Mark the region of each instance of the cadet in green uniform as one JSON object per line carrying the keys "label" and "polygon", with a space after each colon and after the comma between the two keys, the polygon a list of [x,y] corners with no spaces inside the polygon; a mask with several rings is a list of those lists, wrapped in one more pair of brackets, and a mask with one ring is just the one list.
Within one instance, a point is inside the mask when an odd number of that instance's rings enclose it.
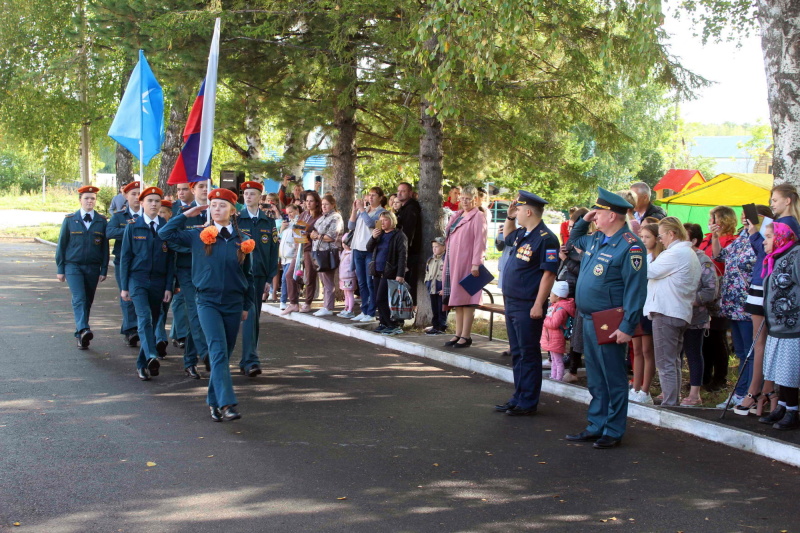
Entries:
{"label": "cadet in green uniform", "polygon": [[255,282],[255,292],[253,296],[253,304],[242,327],[242,357],[239,364],[241,372],[253,378],[262,372],[258,355],[259,325],[262,298],[266,285],[276,276],[278,261],[278,233],[274,219],[267,217],[261,210],[259,206],[263,185],[252,180],[242,183],[241,188],[246,208],[240,211],[238,225],[241,232],[254,240],[255,249],[252,255],[252,271]]}
{"label": "cadet in green uniform", "polygon": [[[525,416],[536,414],[542,383],[542,358],[540,342],[547,302],[555,279],[558,265],[558,239],[547,227],[542,220],[544,207],[548,202],[535,194],[525,191],[519,191],[518,200],[509,208],[504,230],[506,247],[514,247],[504,268],[503,296],[505,304],[506,322],[512,360],[515,392],[505,404],[495,406],[495,410],[513,416]],[[521,227],[516,228],[517,221]]]}
{"label": "cadet in green uniform", "polygon": [[76,328],[74,335],[79,349],[87,349],[93,337],[89,324],[89,316],[98,283],[104,281],[107,275],[109,254],[108,243],[105,236],[107,223],[107,219],[94,210],[98,188],[93,186],[85,186],[78,189],[81,208],[74,213],[67,215],[63,221],[56,249],[57,279],[61,282],[66,281],[72,294],[72,303]]}
{"label": "cadet in green uniform", "polygon": [[155,186],[143,190],[139,198],[143,205],[143,215],[126,228],[123,238],[120,264],[121,296],[124,300],[133,302],[137,317],[137,324],[141,345],[137,362],[137,370],[139,378],[144,381],[149,380],[151,376],[158,376],[160,364],[158,360],[154,327],[161,313],[162,304],[170,301],[173,289],[174,265],[174,253],[159,236],[157,231],[166,224],[166,220],[158,215],[163,191]]}
{"label": "cadet in green uniform", "polygon": [[[628,381],[625,361],[628,345],[640,321],[647,290],[646,262],[643,243],[630,231],[625,215],[633,207],[619,196],[599,187],[598,200],[592,210],[574,224],[569,241],[584,252],[576,288],[577,311],[582,315],[586,368],[589,390],[592,396],[588,412],[588,426],[583,432],[565,437],[572,441],[595,441],[594,448],[610,448],[619,444],[626,430],[628,399]],[[624,316],[618,329],[610,335],[617,342],[599,346],[591,313],[619,307],[624,310]],[[586,235],[591,222],[595,222],[598,231],[591,235]]]}
{"label": "cadet in green uniform", "polygon": [[[168,312],[170,308],[170,302],[162,302],[161,312],[155,327],[156,349],[159,358],[163,359],[166,355],[166,349],[169,343],[166,328],[166,320]],[[172,216],[172,201],[162,199],[159,211],[159,216],[168,222]],[[174,289],[174,282],[175,278],[173,269],[173,283],[172,302],[176,296]],[[173,329],[176,321],[173,313]],[[174,337],[175,340],[185,337],[185,333],[182,337]]]}
{"label": "cadet in green uniform", "polygon": [[[141,185],[141,181],[133,181],[123,188],[127,204],[126,208],[113,214],[106,228],[106,239],[115,241],[113,249],[115,272],[115,277],[119,289],[122,290],[120,279],[120,259],[122,240],[126,227],[136,221],[142,214],[139,198]],[[131,347],[136,347],[138,340],[136,313],[132,302],[119,298],[122,315],[122,322],[120,333],[125,335],[126,344]]]}

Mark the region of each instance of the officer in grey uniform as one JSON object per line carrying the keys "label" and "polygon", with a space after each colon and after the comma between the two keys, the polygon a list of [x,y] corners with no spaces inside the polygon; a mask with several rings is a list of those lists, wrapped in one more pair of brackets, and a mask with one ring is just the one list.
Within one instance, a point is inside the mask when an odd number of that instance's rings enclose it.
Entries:
{"label": "officer in grey uniform", "polygon": [[[643,243],[630,230],[625,217],[632,206],[619,196],[599,187],[598,200],[590,212],[574,224],[569,241],[585,252],[576,288],[577,310],[583,319],[584,348],[588,387],[592,397],[589,407],[587,428],[578,434],[567,435],[567,440],[582,442],[594,441],[594,447],[600,449],[611,448],[620,444],[626,429],[628,401],[628,381],[625,361],[628,345],[641,319],[647,288],[646,263]],[[591,313],[619,308],[623,308],[623,318],[618,328],[609,335],[616,342],[599,346]],[[587,235],[591,221],[597,225],[597,232]]]}

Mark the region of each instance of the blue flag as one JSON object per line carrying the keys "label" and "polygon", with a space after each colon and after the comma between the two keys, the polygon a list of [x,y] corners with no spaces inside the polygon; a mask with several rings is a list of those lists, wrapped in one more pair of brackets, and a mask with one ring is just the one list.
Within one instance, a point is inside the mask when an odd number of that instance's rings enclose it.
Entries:
{"label": "blue flag", "polygon": [[[140,159],[144,165],[148,164],[153,157],[160,152],[164,139],[164,111],[163,92],[152,71],[146,59],[142,50],[140,50],[138,63],[134,69],[113,122],[109,130],[108,135]],[[142,143],[142,149],[140,154],[140,139]]]}

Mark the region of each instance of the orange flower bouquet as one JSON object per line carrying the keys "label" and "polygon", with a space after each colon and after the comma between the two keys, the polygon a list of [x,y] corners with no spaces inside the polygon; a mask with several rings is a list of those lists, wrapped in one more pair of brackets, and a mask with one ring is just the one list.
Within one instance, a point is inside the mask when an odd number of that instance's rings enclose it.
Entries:
{"label": "orange flower bouquet", "polygon": [[212,225],[205,228],[200,234],[200,238],[203,243],[207,245],[214,244],[219,233],[217,229],[214,225]]}
{"label": "orange flower bouquet", "polygon": [[254,250],[255,246],[255,241],[251,239],[249,239],[241,242],[241,249],[243,253],[248,254],[252,252]]}

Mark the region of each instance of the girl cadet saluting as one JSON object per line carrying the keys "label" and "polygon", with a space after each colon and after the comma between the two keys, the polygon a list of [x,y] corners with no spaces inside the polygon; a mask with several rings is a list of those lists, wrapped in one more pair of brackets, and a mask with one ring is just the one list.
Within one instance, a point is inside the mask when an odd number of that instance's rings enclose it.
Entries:
{"label": "girl cadet saluting", "polygon": [[[191,249],[192,261],[192,282],[196,289],[196,301],[199,320],[207,341],[211,370],[207,399],[212,419],[217,422],[242,418],[236,407],[237,402],[233,389],[229,365],[229,358],[234,348],[240,322],[246,320],[255,289],[251,268],[251,254],[256,244],[250,239],[246,239],[239,231],[234,218],[237,197],[234,192],[223,189],[216,189],[208,195],[209,206],[196,206],[174,217],[158,232],[162,239]],[[205,210],[209,211],[211,220],[202,231],[195,228],[183,230],[187,218],[195,217]]]}
{"label": "girl cadet saluting", "polygon": [[134,223],[127,226],[123,234],[119,276],[121,287],[120,297],[125,301],[132,301],[137,315],[137,328],[141,343],[137,364],[138,379],[146,381],[152,376],[158,376],[160,364],[157,357],[158,353],[156,344],[155,327],[162,311],[162,304],[169,302],[172,296],[174,281],[174,253],[157,234],[158,229],[166,224],[166,220],[158,215],[163,195],[163,191],[155,186],[143,190],[139,197],[143,207],[143,214]]}
{"label": "girl cadet saluting", "polygon": [[79,349],[87,349],[93,336],[88,323],[89,316],[98,283],[106,280],[108,265],[109,253],[107,241],[105,236],[107,223],[107,219],[94,210],[98,188],[93,186],[84,186],[78,189],[81,208],[74,213],[68,214],[63,221],[56,250],[57,278],[60,282],[66,281],[72,294],[72,303],[76,328],[75,335]]}

